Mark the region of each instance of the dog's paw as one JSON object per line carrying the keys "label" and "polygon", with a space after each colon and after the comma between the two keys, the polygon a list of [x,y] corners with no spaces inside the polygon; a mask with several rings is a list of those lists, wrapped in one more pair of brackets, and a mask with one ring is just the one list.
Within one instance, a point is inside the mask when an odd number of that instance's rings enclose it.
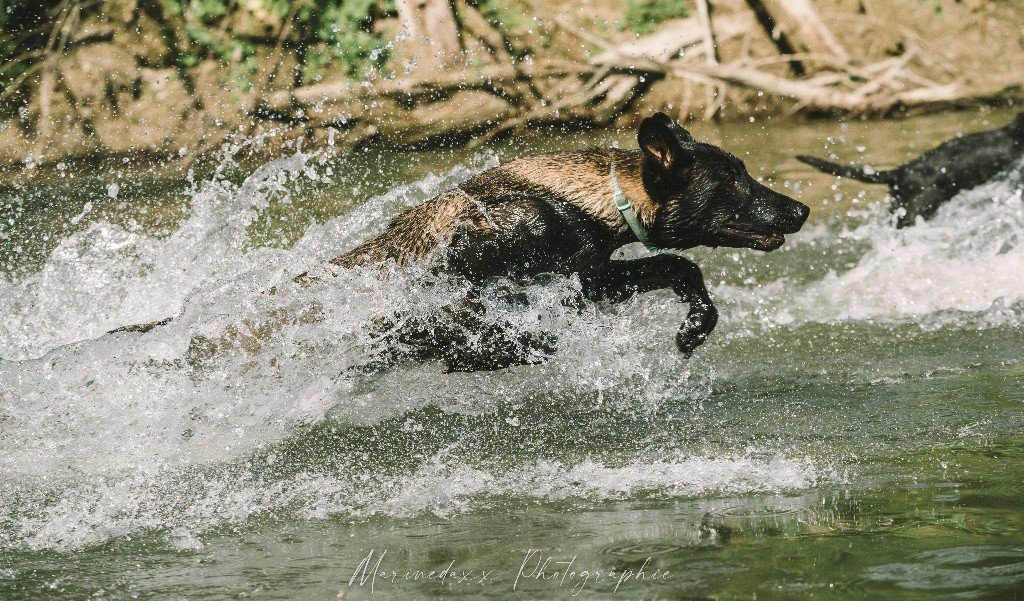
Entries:
{"label": "dog's paw", "polygon": [[676,336],[676,344],[681,353],[686,357],[690,357],[695,349],[701,345],[707,340],[708,334],[687,331],[680,329]]}
{"label": "dog's paw", "polygon": [[717,324],[718,312],[713,306],[703,311],[691,311],[677,332],[676,341],[677,346],[684,355],[690,356],[694,350],[705,342]]}

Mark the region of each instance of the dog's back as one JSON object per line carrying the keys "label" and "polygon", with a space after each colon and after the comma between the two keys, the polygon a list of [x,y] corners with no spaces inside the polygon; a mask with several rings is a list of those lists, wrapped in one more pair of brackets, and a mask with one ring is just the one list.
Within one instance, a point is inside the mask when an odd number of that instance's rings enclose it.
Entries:
{"label": "dog's back", "polygon": [[[525,203],[538,205],[522,228],[537,229],[539,215],[553,207],[577,212],[578,220],[594,219],[612,224],[619,218],[612,204],[597,202],[610,193],[608,174],[612,160],[622,167],[642,161],[639,151],[593,150],[556,153],[521,158],[481,173],[463,183],[405,211],[393,220],[383,233],[330,262],[346,269],[359,265],[381,264],[391,261],[400,266],[421,261],[431,256],[436,250],[451,246],[457,235],[490,235],[498,229],[497,222],[505,226],[517,218],[513,215]],[[634,196],[641,205],[638,210],[653,210],[643,205],[643,194],[634,191]],[[623,181],[623,186],[637,188],[636,182]]]}
{"label": "dog's back", "polygon": [[384,264],[391,261],[400,267],[426,258],[434,248],[449,245],[457,223],[472,220],[469,199],[456,188],[442,193],[419,205],[408,209],[391,221],[385,233],[361,244],[347,253],[330,260],[332,264],[345,268],[351,268],[359,265]]}

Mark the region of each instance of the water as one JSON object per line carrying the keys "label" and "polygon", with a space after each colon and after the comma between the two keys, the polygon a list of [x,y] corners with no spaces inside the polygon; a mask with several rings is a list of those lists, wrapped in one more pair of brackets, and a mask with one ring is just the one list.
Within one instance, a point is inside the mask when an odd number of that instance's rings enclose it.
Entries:
{"label": "water", "polygon": [[[493,372],[444,374],[440,363],[407,361],[379,370],[380,344],[368,323],[387,312],[428,313],[458,292],[460,283],[409,272],[382,286],[368,272],[325,272],[322,263],[381,229],[396,211],[519,153],[633,142],[631,132],[600,132],[507,143],[484,151],[338,154],[295,151],[256,166],[223,159],[217,171],[176,179],[134,164],[64,165],[4,187],[0,259],[0,598],[524,598],[1011,599],[1024,597],[1024,363],[1020,354],[1024,316],[1024,164],[950,203],[929,223],[896,232],[880,205],[885,189],[844,182],[800,168],[790,155],[833,151],[883,165],[903,160],[958,132],[1003,123],[1009,114],[980,112],[882,123],[743,124],[694,132],[741,155],[755,173],[814,207],[811,223],[773,254],[728,249],[688,251],[702,267],[723,317],[712,339],[688,361],[675,351],[672,337],[684,311],[669,292],[652,293],[615,307],[566,308],[560,301],[579,285],[565,277],[527,289],[529,307],[492,300],[491,313],[524,329],[541,328],[559,335],[559,353],[548,363]],[[107,330],[170,316],[174,321],[145,335]],[[286,283],[308,268],[324,280],[302,291]]]}

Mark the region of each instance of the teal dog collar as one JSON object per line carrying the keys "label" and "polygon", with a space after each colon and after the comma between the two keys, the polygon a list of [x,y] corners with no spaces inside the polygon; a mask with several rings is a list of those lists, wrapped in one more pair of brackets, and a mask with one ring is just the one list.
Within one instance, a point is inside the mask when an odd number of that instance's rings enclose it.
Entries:
{"label": "teal dog collar", "polygon": [[648,232],[638,218],[632,205],[619,183],[617,176],[614,162],[611,162],[610,173],[614,196],[615,206],[620,212],[639,242],[641,242],[649,251],[654,252],[659,249],[650,240]]}

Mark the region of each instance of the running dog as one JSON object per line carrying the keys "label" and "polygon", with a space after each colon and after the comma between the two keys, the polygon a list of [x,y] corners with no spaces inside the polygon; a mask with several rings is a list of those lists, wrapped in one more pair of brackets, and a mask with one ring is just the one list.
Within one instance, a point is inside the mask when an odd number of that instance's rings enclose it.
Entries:
{"label": "running dog", "polygon": [[900,228],[914,224],[918,216],[927,219],[931,218],[941,205],[961,191],[976,187],[1012,165],[1024,155],[1024,110],[1009,125],[996,129],[966,135],[949,140],[905,164],[889,171],[875,171],[863,166],[842,165],[806,155],[797,155],[797,159],[827,173],[864,182],[889,185],[892,201],[890,209],[897,217],[896,226]]}
{"label": "running dog", "polygon": [[[329,262],[337,267],[426,265],[431,271],[463,278],[471,292],[444,307],[437,316],[418,321],[397,316],[376,320],[382,358],[377,365],[406,356],[442,359],[450,371],[488,370],[543,361],[556,349],[553,336],[524,333],[486,320],[480,294],[491,280],[504,278],[507,297],[515,299],[514,284],[540,281],[549,274],[578,275],[587,299],[616,303],[648,291],[670,287],[690,308],[674,339],[679,350],[687,356],[706,340],[719,320],[698,265],[674,253],[629,260],[613,260],[614,250],[637,241],[654,250],[683,250],[699,246],[748,248],[768,252],[782,246],[785,234],[798,232],[810,212],[808,207],[755,181],[740,160],[716,146],[700,142],[668,116],[658,113],[642,122],[638,131],[639,150],[599,149],[525,157],[484,172],[398,215],[381,234]],[[203,340],[193,345],[196,358],[216,354],[218,342]],[[304,288],[325,277],[306,272],[293,280]],[[249,334],[234,333],[220,342],[255,336],[267,328],[249,325]],[[122,327],[121,331],[146,332],[157,324]]]}
{"label": "running dog", "polygon": [[[615,249],[639,241],[652,250],[726,246],[771,251],[784,244],[784,235],[799,231],[810,208],[755,181],[740,160],[720,148],[697,140],[668,116],[658,113],[642,122],[638,131],[639,150],[600,149],[549,154],[519,159],[480,174],[397,216],[383,233],[330,261],[340,268],[391,263],[400,266],[432,258],[440,270],[463,277],[477,290],[492,277],[526,282],[543,274],[578,274],[585,296],[594,301],[621,302],[637,294],[670,287],[690,308],[674,339],[679,350],[688,355],[707,339],[719,319],[698,266],[681,256],[666,253],[633,260],[612,260]],[[495,369],[518,363],[535,363],[553,349],[552,339],[530,339],[489,326],[473,333],[473,348],[436,339],[437,323],[412,325],[402,339],[420,341],[433,334],[436,348],[451,370]],[[477,325],[481,309],[474,298],[467,298],[453,312]],[[305,274],[295,280],[309,281]]]}

